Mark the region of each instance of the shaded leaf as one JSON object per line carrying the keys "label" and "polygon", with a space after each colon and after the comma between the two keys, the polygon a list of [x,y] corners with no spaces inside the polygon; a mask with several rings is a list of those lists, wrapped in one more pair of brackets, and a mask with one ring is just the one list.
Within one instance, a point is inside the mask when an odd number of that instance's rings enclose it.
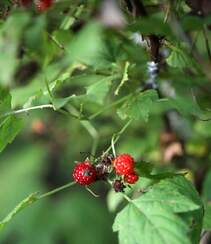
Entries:
{"label": "shaded leaf", "polygon": [[69,52],[69,59],[73,62],[79,62],[83,63],[90,64],[94,63],[98,57],[100,50],[101,52],[102,46],[103,46],[101,37],[102,27],[97,23],[93,22],[83,28],[82,30],[75,38],[67,48]]}
{"label": "shaded leaf", "polygon": [[0,87],[0,116],[3,113],[8,112],[10,110],[11,106],[11,96],[8,91],[9,90],[3,89],[5,88]]}
{"label": "shaded leaf", "polygon": [[188,224],[189,228],[189,235],[192,244],[199,244],[200,242],[200,237],[202,229],[203,215],[203,210],[202,208],[193,211],[180,213],[179,216]]}
{"label": "shaded leaf", "polygon": [[11,84],[12,78],[18,64],[17,53],[18,46],[21,39],[21,35],[24,28],[28,22],[29,20],[29,15],[26,13],[15,13],[9,17],[3,27],[0,31],[0,54],[1,52],[0,59],[0,83],[4,85],[6,85]]}
{"label": "shaded leaf", "polygon": [[133,96],[132,98],[130,97],[122,106],[117,112],[119,116],[123,119],[129,118],[138,119],[143,119],[144,121],[148,121],[149,113],[154,101],[156,101],[158,98],[157,92],[154,90],[150,90],[143,92]]}
{"label": "shaded leaf", "polygon": [[203,227],[205,230],[209,230],[210,232],[211,228],[211,204],[205,206],[205,211],[203,223]]}
{"label": "shaded leaf", "polygon": [[91,85],[86,88],[86,99],[90,100],[99,104],[103,104],[105,98],[109,90],[110,85],[113,78],[112,76],[110,77],[106,77],[98,81]]}
{"label": "shaded leaf", "polygon": [[168,65],[173,67],[176,68],[184,68],[188,66],[189,64],[190,66],[190,61],[188,57],[181,51],[181,52],[176,51],[178,50],[172,50],[170,55],[169,56],[166,60],[166,61]]}
{"label": "shaded leaf", "polygon": [[163,20],[159,18],[153,17],[148,17],[146,18],[142,18],[136,21],[134,24],[130,25],[130,27],[129,28],[134,31],[138,31],[142,34],[149,35],[147,34],[165,35],[172,35],[172,32],[168,24],[163,22]]}
{"label": "shaded leaf", "polygon": [[141,161],[143,162],[137,162],[135,165],[135,171],[141,176],[145,177],[149,176],[152,171],[153,167],[154,166],[150,163],[146,162]]}
{"label": "shaded leaf", "polygon": [[0,125],[0,153],[5,148],[7,144],[12,142],[21,129],[23,124],[21,119],[14,116],[8,116]]}

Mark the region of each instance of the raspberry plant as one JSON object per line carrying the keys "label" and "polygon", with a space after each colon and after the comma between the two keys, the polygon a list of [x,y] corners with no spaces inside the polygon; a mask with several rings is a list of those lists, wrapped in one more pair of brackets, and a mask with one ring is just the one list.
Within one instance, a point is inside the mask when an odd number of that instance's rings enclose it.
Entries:
{"label": "raspberry plant", "polygon": [[[0,214],[3,217],[12,205],[26,194],[30,194],[14,208],[0,223],[0,243],[83,243],[89,239],[91,243],[116,243],[115,235],[111,236],[112,229],[118,235],[119,244],[170,244],[210,243],[211,220],[210,189],[211,179],[210,160],[211,116],[210,112],[211,52],[210,48],[211,8],[209,1],[185,0],[174,1],[168,0],[159,1],[155,0],[102,0],[75,1],[69,0],[2,0],[0,4],[0,150],[0,183],[1,187],[0,196],[2,203]],[[103,215],[102,199],[107,202],[108,210],[115,214],[115,219],[107,213]],[[84,226],[84,220],[93,220],[98,215],[102,219]],[[45,220],[37,222],[38,216],[47,216]],[[81,195],[83,190],[88,190],[89,196]],[[24,215],[15,215],[21,211]],[[56,233],[59,239],[54,239]]]}

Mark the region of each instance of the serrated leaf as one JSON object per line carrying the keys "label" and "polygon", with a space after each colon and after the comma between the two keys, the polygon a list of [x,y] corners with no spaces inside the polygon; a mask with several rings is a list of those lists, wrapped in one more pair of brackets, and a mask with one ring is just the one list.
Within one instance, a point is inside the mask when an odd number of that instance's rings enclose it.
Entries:
{"label": "serrated leaf", "polygon": [[175,244],[190,244],[190,240],[189,240],[187,235],[188,229],[187,225],[176,215],[172,213],[168,210],[162,207],[162,205],[156,202],[150,205],[140,201],[134,200],[126,206],[117,216],[113,226],[113,230],[119,232],[119,240],[120,244],[170,244],[168,243]]}
{"label": "serrated leaf", "polygon": [[9,221],[11,221],[14,216],[19,212],[33,203],[37,200],[39,199],[37,197],[38,193],[33,193],[31,194],[17,205],[4,219],[0,222],[0,230],[2,230]]}
{"label": "serrated leaf", "polygon": [[182,212],[192,211],[198,209],[202,207],[202,204],[200,198],[198,194],[191,183],[184,177],[182,176],[176,176],[171,178],[162,180],[157,184],[154,185],[151,190],[143,195],[139,200],[139,201],[144,202],[149,205],[152,204],[152,205],[156,202],[160,203],[162,206],[162,204],[166,207],[177,213]]}
{"label": "serrated leaf", "polygon": [[11,107],[11,96],[8,91],[9,90],[3,89],[5,88],[0,87],[0,115],[5,112],[9,111]]}
{"label": "serrated leaf", "polygon": [[7,144],[12,142],[21,129],[23,124],[21,119],[11,115],[12,116],[8,116],[0,125],[0,152],[2,152],[7,145]]}
{"label": "serrated leaf", "polygon": [[143,119],[144,121],[148,121],[149,113],[154,101],[158,99],[158,96],[156,91],[154,90],[150,90],[143,92],[133,96],[128,99],[117,112],[119,116],[123,119],[130,118],[137,119]]}
{"label": "serrated leaf", "polygon": [[203,224],[203,228],[206,230],[209,230],[210,232],[211,228],[211,204],[207,205],[206,204],[205,209]]}
{"label": "serrated leaf", "polygon": [[169,179],[161,180],[158,184],[154,184],[151,188],[151,190],[134,200],[129,200],[129,205],[124,208],[117,216],[113,227],[114,231],[119,231],[119,239],[121,244],[139,243],[148,244],[157,243],[155,244],[173,243],[177,244],[184,243],[191,243],[189,239],[189,228],[191,228],[188,224],[183,222],[181,218],[178,217],[177,213],[186,212],[190,213],[196,210],[202,211],[202,204],[198,195],[190,182],[186,180],[183,176],[176,176]]}

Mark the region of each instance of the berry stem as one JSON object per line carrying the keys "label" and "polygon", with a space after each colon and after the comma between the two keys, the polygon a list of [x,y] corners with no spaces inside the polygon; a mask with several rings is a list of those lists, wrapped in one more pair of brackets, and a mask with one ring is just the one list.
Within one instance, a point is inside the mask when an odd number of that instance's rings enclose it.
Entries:
{"label": "berry stem", "polygon": [[43,198],[47,197],[56,193],[72,186],[76,184],[76,182],[71,182],[69,183],[68,183],[51,191],[50,191],[39,196],[38,199],[39,200]]}
{"label": "berry stem", "polygon": [[[123,127],[118,133],[114,134],[112,138],[113,138],[113,144],[114,146],[116,142],[117,144],[117,140],[118,141],[120,137],[131,123],[132,121],[132,119],[130,119]],[[105,152],[106,155],[112,148],[112,143]]]}

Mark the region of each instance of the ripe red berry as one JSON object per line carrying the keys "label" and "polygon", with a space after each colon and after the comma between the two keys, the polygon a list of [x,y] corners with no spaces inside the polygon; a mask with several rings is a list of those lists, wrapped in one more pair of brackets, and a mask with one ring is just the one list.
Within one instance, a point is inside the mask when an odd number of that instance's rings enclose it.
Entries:
{"label": "ripe red berry", "polygon": [[128,174],[124,176],[124,181],[130,184],[133,184],[138,181],[139,176],[135,173],[131,173],[133,174]]}
{"label": "ripe red berry", "polygon": [[88,161],[84,161],[86,162],[81,162],[77,163],[75,167],[74,166],[73,175],[74,181],[82,185],[88,185],[92,183],[96,180],[96,176],[97,176],[95,167]]}
{"label": "ripe red berry", "polygon": [[128,154],[122,154],[120,155],[116,158],[115,159],[114,158],[113,165],[115,169],[117,174],[121,175],[125,175],[128,174],[133,173],[134,169],[134,159]]}
{"label": "ripe red berry", "polygon": [[42,12],[46,10],[52,6],[53,2],[53,0],[37,0],[37,2],[35,3],[38,10],[38,11]]}

